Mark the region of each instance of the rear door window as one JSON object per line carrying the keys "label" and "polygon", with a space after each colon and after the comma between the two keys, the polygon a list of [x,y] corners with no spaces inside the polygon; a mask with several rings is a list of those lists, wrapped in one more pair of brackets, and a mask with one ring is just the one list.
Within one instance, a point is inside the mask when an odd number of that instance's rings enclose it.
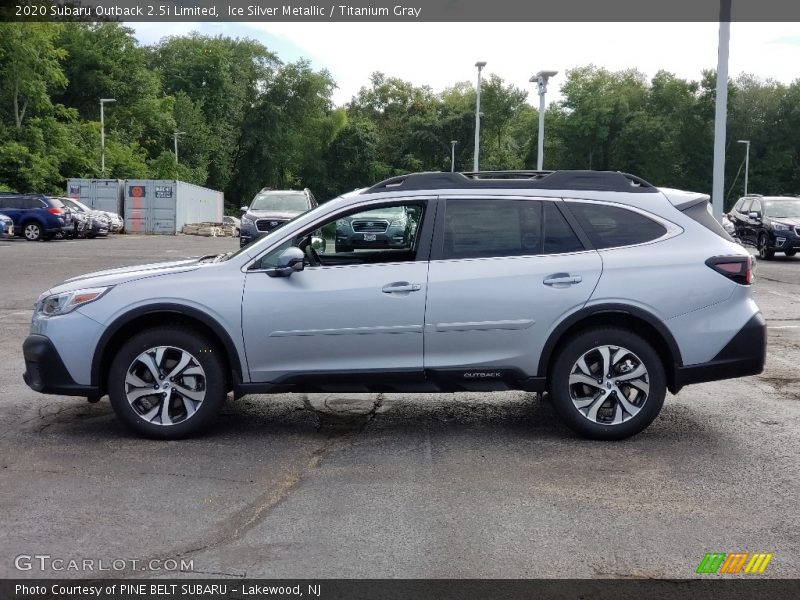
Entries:
{"label": "rear door window", "polygon": [[596,249],[619,247],[641,244],[660,238],[667,233],[666,228],[659,223],[639,213],[620,207],[584,202],[571,201],[566,204]]}
{"label": "rear door window", "polygon": [[533,200],[493,199],[448,199],[445,213],[443,255],[443,259],[456,259],[535,255],[542,254],[542,202]]}

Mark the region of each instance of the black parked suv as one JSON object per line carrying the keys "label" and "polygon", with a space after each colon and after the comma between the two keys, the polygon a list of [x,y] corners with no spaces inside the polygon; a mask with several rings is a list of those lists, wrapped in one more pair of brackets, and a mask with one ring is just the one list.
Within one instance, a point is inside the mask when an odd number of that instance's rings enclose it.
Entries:
{"label": "black parked suv", "polygon": [[800,197],[750,195],[740,198],[730,213],[729,218],[733,223],[738,237],[746,243],[753,243],[758,249],[760,258],[767,260],[774,258],[775,252],[781,252],[790,257],[794,256],[800,248]]}
{"label": "black parked suv", "polygon": [[8,216],[13,220],[15,235],[22,236],[29,241],[48,240],[58,234],[71,231],[73,227],[71,213],[61,200],[41,194],[0,193],[0,213]]}
{"label": "black parked suv", "polygon": [[245,246],[253,240],[281,226],[294,218],[318,205],[312,193],[307,188],[303,190],[275,190],[268,188],[264,188],[256,194],[250,206],[241,206],[242,214],[240,228],[240,246]]}

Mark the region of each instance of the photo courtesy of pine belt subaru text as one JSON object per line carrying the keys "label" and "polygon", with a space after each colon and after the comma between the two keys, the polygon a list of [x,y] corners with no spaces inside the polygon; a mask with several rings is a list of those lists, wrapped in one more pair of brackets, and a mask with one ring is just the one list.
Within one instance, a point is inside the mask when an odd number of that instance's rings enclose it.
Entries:
{"label": "photo courtesy of pine belt subaru text", "polygon": [[668,390],[675,394],[688,384],[759,374],[765,366],[766,322],[751,296],[752,259],[708,212],[708,195],[655,187],[632,175],[615,172],[569,171],[507,171],[468,173],[421,173],[398,176],[311,208],[235,252],[103,271],[71,279],[43,293],[37,300],[29,337],[24,341],[25,381],[35,390],[48,394],[83,395],[94,401],[107,394],[117,416],[142,436],[177,439],[199,432],[213,423],[227,395],[299,392],[430,392],[520,390],[548,393],[558,414],[575,432],[594,439],[620,439],[641,432],[658,416]]}

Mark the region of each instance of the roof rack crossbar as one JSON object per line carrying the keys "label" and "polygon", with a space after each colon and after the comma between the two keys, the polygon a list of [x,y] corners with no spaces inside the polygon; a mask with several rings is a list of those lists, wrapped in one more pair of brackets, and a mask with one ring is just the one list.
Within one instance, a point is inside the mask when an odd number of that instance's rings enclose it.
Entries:
{"label": "roof rack crossbar", "polygon": [[390,190],[409,191],[447,189],[473,189],[494,188],[517,189],[559,189],[585,191],[651,192],[656,188],[638,176],[614,171],[598,171],[572,170],[554,171],[512,170],[506,171],[457,172],[426,172],[395,176],[378,183],[361,193],[371,193]]}

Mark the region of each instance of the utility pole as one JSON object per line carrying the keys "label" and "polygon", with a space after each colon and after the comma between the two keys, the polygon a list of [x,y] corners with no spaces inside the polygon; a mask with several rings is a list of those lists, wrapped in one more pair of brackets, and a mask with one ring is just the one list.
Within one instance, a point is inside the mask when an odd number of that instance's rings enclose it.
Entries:
{"label": "utility pole", "polygon": [[104,119],[104,105],[107,103],[112,103],[116,101],[115,99],[107,98],[101,98],[99,102],[100,102],[101,133],[101,172],[102,176],[105,176],[105,142]]}
{"label": "utility pole", "polygon": [[540,99],[539,108],[538,148],[537,159],[537,170],[543,170],[543,155],[544,151],[543,147],[544,137],[545,96],[547,89],[547,85],[549,78],[557,75],[558,71],[540,71],[529,79],[529,82],[537,82],[539,99]]}
{"label": "utility pole", "polygon": [[478,69],[476,101],[475,126],[475,143],[474,154],[473,171],[479,171],[480,132],[480,119],[481,115],[480,108],[481,82],[481,74],[482,68],[486,66],[486,61],[479,61],[474,64]]}
{"label": "utility pole", "polygon": [[714,148],[712,198],[712,214],[717,221],[721,222],[724,202],[724,177],[727,109],[728,66],[731,11],[731,0],[720,0],[720,12],[718,58],[715,107]]}
{"label": "utility pole", "polygon": [[174,148],[175,160],[176,166],[178,163],[178,140],[181,135],[185,135],[186,133],[187,132],[182,132],[176,131],[173,133],[174,143]]}
{"label": "utility pole", "polygon": [[738,143],[746,144],[745,170],[744,187],[744,195],[747,196],[748,192],[749,163],[750,144],[750,140],[738,140]]}

